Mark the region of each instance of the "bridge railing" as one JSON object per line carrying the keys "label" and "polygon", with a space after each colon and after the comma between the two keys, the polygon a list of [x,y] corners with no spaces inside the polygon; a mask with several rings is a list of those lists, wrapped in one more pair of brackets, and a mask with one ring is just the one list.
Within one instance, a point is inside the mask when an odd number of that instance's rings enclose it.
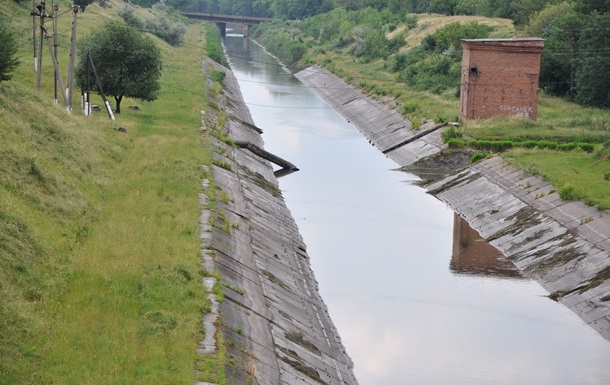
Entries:
{"label": "bridge railing", "polygon": [[203,20],[215,21],[228,22],[242,23],[246,22],[251,23],[271,22],[274,19],[269,18],[250,16],[233,15],[217,14],[207,13],[187,12],[183,12],[182,15],[186,17]]}

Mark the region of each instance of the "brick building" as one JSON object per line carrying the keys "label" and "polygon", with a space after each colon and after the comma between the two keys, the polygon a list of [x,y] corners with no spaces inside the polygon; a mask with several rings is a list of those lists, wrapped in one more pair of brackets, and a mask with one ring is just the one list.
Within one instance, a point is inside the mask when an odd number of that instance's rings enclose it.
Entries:
{"label": "brick building", "polygon": [[460,108],[459,120],[479,118],[487,118],[499,115],[510,115],[533,119],[537,119],[538,93],[538,86],[541,54],[544,47],[544,40],[539,38],[514,38],[510,39],[465,39],[461,41],[463,49]]}

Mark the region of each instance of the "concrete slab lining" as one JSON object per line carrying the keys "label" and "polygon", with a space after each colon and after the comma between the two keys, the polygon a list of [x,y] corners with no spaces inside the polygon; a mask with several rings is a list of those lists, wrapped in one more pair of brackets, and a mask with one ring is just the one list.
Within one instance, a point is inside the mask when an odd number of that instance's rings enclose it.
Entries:
{"label": "concrete slab lining", "polygon": [[[551,293],[550,297],[561,302],[577,314],[606,339],[610,339],[610,213],[599,211],[580,202],[566,202],[561,199],[553,186],[539,177],[510,165],[498,155],[463,169],[425,186],[428,192],[447,204],[527,275],[536,280]],[[415,135],[411,125],[398,114],[322,68],[313,66],[296,74],[297,78],[310,87],[344,117],[353,123],[371,143],[400,166],[409,166],[421,159],[440,153],[446,147],[442,143],[439,130],[385,153],[385,150]]]}
{"label": "concrete slab lining", "polygon": [[[228,198],[216,204],[215,211],[207,215],[214,215],[214,226],[211,230],[204,222],[207,217],[202,214],[202,235],[211,240],[212,263],[205,263],[221,274],[224,297],[218,306],[219,318],[217,323],[222,328],[228,357],[233,364],[227,366],[228,383],[277,384],[358,384],[353,371],[353,363],[347,354],[318,290],[318,285],[310,266],[305,245],[295,222],[282,197],[271,163],[246,149],[236,148],[210,137],[214,150],[214,158],[226,167],[213,166],[214,183],[222,189]],[[239,87],[231,71],[213,62],[205,60],[204,65],[226,73],[224,83],[225,92],[219,96],[218,104],[229,114],[221,133],[233,140],[246,141],[262,148],[264,144],[260,134],[261,130],[256,128],[242,99]],[[207,113],[204,120],[210,128],[220,126],[212,113]]]}

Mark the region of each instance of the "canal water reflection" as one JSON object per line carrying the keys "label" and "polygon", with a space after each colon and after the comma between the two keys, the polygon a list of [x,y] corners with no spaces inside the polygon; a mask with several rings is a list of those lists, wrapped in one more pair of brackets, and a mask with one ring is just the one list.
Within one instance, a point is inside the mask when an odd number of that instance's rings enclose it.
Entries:
{"label": "canal water reflection", "polygon": [[322,294],[349,354],[354,359],[356,375],[362,385],[433,384],[508,384],[551,385],[608,384],[610,380],[610,344],[563,306],[546,298],[547,293],[535,282],[522,278],[514,268],[473,232],[442,203],[414,184],[415,176],[391,170],[397,167],[367,142],[357,130],[290,74],[259,46],[238,36],[228,36],[225,41],[228,56],[256,125],[264,130],[265,149],[295,164],[301,171],[280,179],[283,194],[304,238]]}

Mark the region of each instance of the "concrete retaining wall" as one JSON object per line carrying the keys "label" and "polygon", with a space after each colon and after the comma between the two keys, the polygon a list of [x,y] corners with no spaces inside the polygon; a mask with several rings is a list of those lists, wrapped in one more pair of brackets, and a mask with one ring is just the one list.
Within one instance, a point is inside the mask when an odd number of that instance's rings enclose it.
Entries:
{"label": "concrete retaining wall", "polygon": [[[541,283],[550,293],[550,297],[566,305],[605,338],[610,340],[610,216],[580,202],[567,202],[560,199],[553,186],[537,177],[511,166],[497,156],[470,166],[425,187],[432,194],[450,206],[487,240],[501,251],[525,274]],[[432,130],[426,135],[410,142],[424,126],[417,131],[395,111],[390,110],[324,69],[315,66],[298,73],[297,77],[316,92],[343,116],[350,121],[379,149],[400,166],[408,166],[424,158],[440,153],[444,147],[440,138],[440,130]]]}
{"label": "concrete retaining wall", "polygon": [[[246,149],[232,147],[221,141],[212,138],[216,163],[223,166],[213,166],[213,181],[227,194],[227,200],[215,202],[222,215],[215,215],[214,227],[202,222],[203,255],[209,255],[206,269],[221,272],[225,295],[218,307],[228,355],[234,363],[228,370],[229,383],[278,384],[357,384],[353,371],[353,363],[347,354],[318,290],[318,286],[311,268],[305,245],[294,220],[284,201],[271,164]],[[233,74],[227,69],[208,60],[205,65],[227,73],[224,82],[225,93],[219,96],[221,108],[227,112],[229,118],[221,132],[233,140],[249,142],[263,148],[263,141],[248,112]],[[208,118],[208,126],[217,125],[217,120]]]}

